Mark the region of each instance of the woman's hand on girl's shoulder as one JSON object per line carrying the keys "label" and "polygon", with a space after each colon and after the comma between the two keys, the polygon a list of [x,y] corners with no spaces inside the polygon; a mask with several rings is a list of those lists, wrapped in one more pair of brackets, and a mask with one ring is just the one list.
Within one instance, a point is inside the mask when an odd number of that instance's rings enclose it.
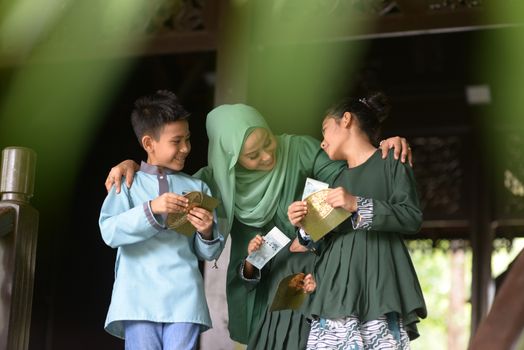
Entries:
{"label": "woman's hand on girl's shoulder", "polygon": [[404,163],[407,159],[410,165],[413,166],[412,153],[411,148],[408,143],[406,139],[402,137],[397,136],[393,137],[380,141],[380,148],[382,152],[382,158],[385,159],[390,149],[393,148],[394,150],[394,158],[398,160],[400,155],[400,160]]}

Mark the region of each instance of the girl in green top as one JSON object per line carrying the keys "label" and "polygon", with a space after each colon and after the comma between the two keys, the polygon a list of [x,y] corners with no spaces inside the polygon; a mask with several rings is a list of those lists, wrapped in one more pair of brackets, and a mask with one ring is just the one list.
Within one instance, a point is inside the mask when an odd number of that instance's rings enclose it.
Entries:
{"label": "girl in green top", "polygon": [[[345,164],[331,161],[321,149],[319,141],[309,136],[291,135],[274,135],[260,113],[252,107],[242,104],[216,106],[207,116],[206,127],[209,139],[208,164],[194,175],[207,183],[215,197],[219,197],[221,204],[217,209],[220,232],[226,237],[231,234],[231,247],[226,289],[230,337],[237,342],[248,344],[250,349],[304,349],[308,338],[309,325],[301,313],[288,310],[277,312],[267,312],[271,293],[282,278],[294,272],[309,269],[308,264],[313,262],[314,254],[309,252],[294,254],[284,247],[261,271],[256,271],[254,276],[244,276],[243,266],[249,241],[258,234],[263,236],[275,226],[291,238],[296,238],[295,229],[287,219],[287,208],[290,203],[300,198],[307,177],[313,177],[326,182],[332,182]],[[114,184],[119,188],[122,175],[126,173],[126,182],[130,187],[136,164],[128,159],[112,169],[106,182],[107,189]],[[402,148],[402,160],[411,157],[405,140],[393,138],[383,142],[384,156],[388,149],[395,147],[398,155]]]}
{"label": "girl in green top", "polygon": [[[315,264],[313,276],[305,278],[305,288],[312,293],[304,306],[304,312],[312,321],[307,349],[409,349],[409,340],[418,337],[416,323],[427,314],[424,300],[415,270],[403,240],[403,235],[418,233],[422,220],[412,168],[394,160],[391,153],[384,162],[375,146],[379,125],[387,115],[388,105],[384,95],[378,93],[366,98],[345,100],[328,111],[322,125],[323,141],[321,145],[331,160],[344,160],[348,166],[337,176],[325,202],[335,208],[342,208],[354,214],[321,240],[320,255]],[[300,223],[307,211],[306,202],[300,201],[291,204],[288,209],[288,218],[293,225],[300,227]],[[305,244],[309,239],[307,233],[300,229],[300,240]]]}

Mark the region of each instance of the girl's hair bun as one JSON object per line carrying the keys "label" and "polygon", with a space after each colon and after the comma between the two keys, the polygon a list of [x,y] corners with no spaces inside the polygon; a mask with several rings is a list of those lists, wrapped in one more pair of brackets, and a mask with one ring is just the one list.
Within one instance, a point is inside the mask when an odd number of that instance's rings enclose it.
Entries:
{"label": "girl's hair bun", "polygon": [[365,98],[358,99],[360,102],[364,104],[373,111],[377,118],[380,124],[388,117],[391,106],[389,100],[386,95],[380,92],[375,92],[370,94]]}

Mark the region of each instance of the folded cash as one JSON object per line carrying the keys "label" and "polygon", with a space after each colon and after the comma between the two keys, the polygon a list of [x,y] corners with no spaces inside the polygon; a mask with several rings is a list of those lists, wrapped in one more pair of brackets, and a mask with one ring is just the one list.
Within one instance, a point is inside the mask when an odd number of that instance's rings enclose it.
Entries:
{"label": "folded cash", "polygon": [[322,182],[318,180],[307,177],[306,180],[302,197],[302,201],[303,200],[311,194],[320,190],[325,189],[329,187],[329,184],[327,183]]}
{"label": "folded cash", "polygon": [[259,269],[263,269],[261,268],[286,245],[290,242],[290,238],[289,238],[281,231],[277,227],[273,227],[264,237],[264,242],[260,248],[260,249],[250,254],[246,259],[246,260]]}

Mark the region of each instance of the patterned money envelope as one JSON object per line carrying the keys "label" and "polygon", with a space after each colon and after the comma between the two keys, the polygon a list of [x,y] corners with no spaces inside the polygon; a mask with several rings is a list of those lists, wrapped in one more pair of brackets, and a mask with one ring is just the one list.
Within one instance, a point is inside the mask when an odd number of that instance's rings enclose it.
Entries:
{"label": "patterned money envelope", "polygon": [[305,275],[304,273],[298,273],[286,277],[280,282],[276,293],[269,311],[275,311],[280,310],[291,309],[296,310],[301,306],[307,295],[303,290],[303,282]]}
{"label": "patterned money envelope", "polygon": [[191,236],[197,229],[187,220],[187,215],[189,211],[195,207],[200,207],[205,209],[209,211],[213,211],[218,205],[219,201],[215,198],[207,195],[201,192],[194,191],[183,195],[190,200],[187,209],[183,212],[171,213],[167,215],[166,225],[168,228],[176,231],[187,236]]}
{"label": "patterned money envelope", "polygon": [[315,242],[319,240],[329,232],[350,217],[351,213],[341,208],[334,208],[325,202],[325,200],[330,189],[324,189],[313,193],[305,198],[308,212],[302,220],[302,226],[305,232],[307,232]]}

